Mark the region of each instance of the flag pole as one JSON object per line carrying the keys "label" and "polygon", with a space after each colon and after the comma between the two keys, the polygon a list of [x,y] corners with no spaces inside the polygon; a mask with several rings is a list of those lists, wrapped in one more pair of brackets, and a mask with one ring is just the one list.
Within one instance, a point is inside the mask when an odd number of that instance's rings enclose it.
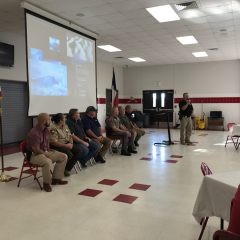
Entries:
{"label": "flag pole", "polygon": [[4,160],[3,143],[3,135],[2,118],[2,98],[3,100],[1,88],[0,86],[0,147],[1,163],[1,167],[0,182],[7,182],[9,181],[11,177],[5,174],[4,169],[5,168],[4,164]]}

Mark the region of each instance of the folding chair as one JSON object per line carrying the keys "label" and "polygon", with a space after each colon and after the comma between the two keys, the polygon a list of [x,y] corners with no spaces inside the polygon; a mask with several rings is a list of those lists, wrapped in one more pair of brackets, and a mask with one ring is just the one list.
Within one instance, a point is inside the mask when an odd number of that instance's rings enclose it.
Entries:
{"label": "folding chair", "polygon": [[[20,187],[20,184],[22,180],[28,178],[32,176],[34,177],[34,180],[36,180],[41,190],[42,190],[42,186],[40,182],[39,183],[39,178],[43,176],[41,176],[37,177],[38,170],[39,166],[35,164],[31,164],[30,161],[30,160],[27,155],[26,142],[27,141],[24,141],[20,143],[20,150],[22,153],[24,157],[23,162],[17,187]],[[28,174],[28,175],[23,177],[23,174]]]}
{"label": "folding chair", "polygon": [[[122,137],[120,136],[107,135],[108,138],[112,140],[109,150],[110,154],[113,155],[115,153],[119,153],[121,152],[122,142]],[[112,149],[116,149],[115,151]],[[117,142],[120,141],[119,143]]]}
{"label": "folding chair", "polygon": [[227,144],[232,143],[233,143],[234,146],[236,150],[239,148],[239,143],[240,145],[239,141],[240,135],[237,135],[232,133],[233,129],[233,126],[237,124],[234,123],[229,123],[228,122],[227,127],[229,131],[229,133],[226,140],[225,145],[225,149],[227,145]]}
{"label": "folding chair", "polygon": [[213,240],[240,240],[240,184],[233,200],[232,201],[231,205],[230,218],[228,229],[225,231],[220,230],[214,233],[213,238]]}
{"label": "folding chair", "polygon": [[[201,240],[206,227],[207,223],[209,219],[209,217],[206,217],[202,219],[200,223],[201,226],[202,224],[202,227],[198,240]],[[211,175],[212,173],[212,172],[206,163],[202,162],[201,167],[201,169],[203,176]],[[222,218],[220,221],[220,228],[223,229],[224,227],[224,221]]]}
{"label": "folding chair", "polygon": [[78,171],[80,171],[82,170],[82,167],[79,161],[78,160],[74,166],[74,169],[77,175]]}

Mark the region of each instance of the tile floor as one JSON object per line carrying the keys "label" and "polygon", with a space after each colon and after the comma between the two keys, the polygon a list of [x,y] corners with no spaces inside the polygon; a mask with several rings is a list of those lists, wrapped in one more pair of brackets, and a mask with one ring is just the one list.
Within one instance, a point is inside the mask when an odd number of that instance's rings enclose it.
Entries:
{"label": "tile floor", "polygon": [[[195,146],[189,147],[178,144],[168,147],[156,147],[152,144],[165,139],[167,135],[166,130],[148,130],[148,134],[140,141],[139,153],[130,157],[124,157],[116,154],[107,156],[107,162],[104,166],[99,164],[88,168],[77,174],[73,172],[68,185],[64,186],[54,186],[52,194],[40,191],[37,184],[30,179],[23,180],[21,187],[17,188],[17,180],[6,183],[0,183],[0,212],[1,216],[0,231],[1,235],[0,239],[9,240],[64,240],[68,239],[103,240],[191,240],[197,239],[201,227],[196,223],[192,216],[192,211],[195,200],[202,178],[200,170],[200,165],[203,160],[209,165],[213,172],[221,172],[235,170],[240,170],[240,162],[239,153],[231,146],[225,149],[223,144],[228,132],[200,131],[195,131],[192,140],[198,142]],[[5,156],[6,167],[18,167],[18,169],[5,172],[13,177],[18,177],[22,161],[22,157],[20,153]],[[220,221],[216,218],[211,218],[204,235],[203,239],[212,239],[212,234],[218,227]],[[150,185],[142,191],[131,187],[136,184]],[[172,135],[175,140],[179,140],[179,130],[173,130]],[[152,161],[139,161],[143,157],[150,157]],[[181,158],[175,158],[171,155],[184,156]],[[166,160],[177,161],[174,165]],[[78,194],[83,192],[91,197]],[[142,185],[135,185],[138,189]],[[103,184],[98,184],[103,180]]]}

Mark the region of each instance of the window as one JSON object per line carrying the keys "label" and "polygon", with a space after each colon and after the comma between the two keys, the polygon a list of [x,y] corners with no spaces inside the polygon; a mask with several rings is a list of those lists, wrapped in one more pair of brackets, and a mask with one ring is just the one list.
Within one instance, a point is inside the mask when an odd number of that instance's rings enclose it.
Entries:
{"label": "window", "polygon": [[164,108],[165,106],[165,100],[166,94],[165,93],[161,93],[161,107]]}
{"label": "window", "polygon": [[152,95],[153,103],[153,107],[156,107],[157,95],[158,94],[154,93]]}

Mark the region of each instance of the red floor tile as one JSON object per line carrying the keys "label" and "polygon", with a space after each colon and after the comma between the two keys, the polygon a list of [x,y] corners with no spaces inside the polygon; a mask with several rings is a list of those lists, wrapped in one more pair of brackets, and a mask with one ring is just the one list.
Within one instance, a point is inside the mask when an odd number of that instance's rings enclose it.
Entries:
{"label": "red floor tile", "polygon": [[143,184],[135,183],[133,185],[128,188],[133,189],[145,191],[152,185],[149,185]]}
{"label": "red floor tile", "polygon": [[123,202],[124,203],[132,204],[138,197],[127,195],[123,194],[119,194],[116,198],[113,199],[113,201]]}
{"label": "red floor tile", "polygon": [[148,157],[147,157],[143,157],[139,159],[142,160],[151,161],[153,159]]}
{"label": "red floor tile", "polygon": [[175,160],[167,160],[164,162],[169,163],[177,163],[179,161]]}
{"label": "red floor tile", "polygon": [[106,179],[104,179],[101,181],[97,183],[100,184],[112,186],[120,181],[116,180]]}
{"label": "red floor tile", "polygon": [[183,158],[183,156],[179,155],[172,155],[169,157],[176,158]]}
{"label": "red floor tile", "polygon": [[9,166],[11,167],[6,167],[5,166],[4,171],[12,171],[18,169],[18,167],[13,167]]}
{"label": "red floor tile", "polygon": [[79,195],[80,195],[91,197],[95,197],[101,193],[102,191],[101,190],[89,189],[85,189],[85,190],[79,193]]}

